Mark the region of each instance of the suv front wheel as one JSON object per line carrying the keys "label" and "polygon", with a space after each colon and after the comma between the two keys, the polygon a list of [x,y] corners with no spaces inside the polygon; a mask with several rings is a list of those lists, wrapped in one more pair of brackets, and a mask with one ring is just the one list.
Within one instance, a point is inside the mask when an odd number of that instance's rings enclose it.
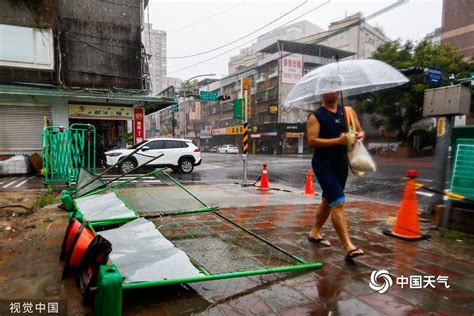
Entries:
{"label": "suv front wheel", "polygon": [[135,168],[137,167],[137,165],[135,161],[131,159],[128,159],[119,164],[119,169],[122,174],[128,173],[129,172]]}
{"label": "suv front wheel", "polygon": [[192,160],[189,158],[184,158],[180,160],[178,165],[179,169],[182,173],[190,173],[192,172],[194,168],[194,164]]}

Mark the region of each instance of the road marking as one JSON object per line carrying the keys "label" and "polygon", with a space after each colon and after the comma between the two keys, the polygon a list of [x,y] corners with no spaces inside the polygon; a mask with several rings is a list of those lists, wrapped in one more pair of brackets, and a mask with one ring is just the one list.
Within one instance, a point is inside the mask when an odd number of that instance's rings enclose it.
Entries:
{"label": "road marking", "polygon": [[416,191],[416,195],[417,194],[425,196],[432,197],[434,194],[433,193],[429,193],[425,192]]}
{"label": "road marking", "polygon": [[2,188],[7,188],[15,183],[17,180],[22,179],[23,178],[15,178],[10,180],[14,180],[13,181],[3,186]]}
{"label": "road marking", "polygon": [[35,176],[31,176],[33,177],[30,177],[20,183],[15,186],[15,188],[19,187],[31,179],[35,178]]}
{"label": "road marking", "polygon": [[417,178],[418,181],[432,182],[435,181],[431,179],[427,179]]}

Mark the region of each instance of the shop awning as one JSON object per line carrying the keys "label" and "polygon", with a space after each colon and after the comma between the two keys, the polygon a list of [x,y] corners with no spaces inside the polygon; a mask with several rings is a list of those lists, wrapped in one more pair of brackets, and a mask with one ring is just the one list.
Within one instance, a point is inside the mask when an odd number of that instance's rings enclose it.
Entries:
{"label": "shop awning", "polygon": [[72,89],[68,90],[55,87],[45,86],[47,87],[37,87],[18,85],[0,85],[0,96],[28,96],[56,98],[62,98],[77,102],[103,102],[109,104],[130,104],[145,108],[147,115],[175,103],[174,98],[158,96],[152,96],[136,93],[128,93],[116,91],[109,91],[107,90],[101,91],[81,89],[75,90]]}

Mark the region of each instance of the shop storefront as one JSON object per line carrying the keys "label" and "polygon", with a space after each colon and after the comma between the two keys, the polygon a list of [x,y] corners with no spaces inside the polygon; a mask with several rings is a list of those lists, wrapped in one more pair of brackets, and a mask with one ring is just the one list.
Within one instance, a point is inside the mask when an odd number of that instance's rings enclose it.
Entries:
{"label": "shop storefront", "polygon": [[[134,141],[133,135],[141,136],[137,132],[145,130],[143,119],[144,115],[174,103],[174,99],[141,95],[133,95],[116,92],[92,92],[63,90],[58,88],[43,88],[0,85],[0,154],[8,155],[23,154],[29,155],[33,153],[41,152],[41,134],[45,124],[56,126],[69,126],[74,123],[89,123],[96,127],[96,135],[97,153],[116,148],[125,147],[127,143]],[[134,133],[135,114],[141,113],[142,119],[141,124],[136,124]]]}
{"label": "shop storefront", "polygon": [[305,152],[306,145],[305,134],[305,124],[286,124],[271,123],[269,124],[265,124],[259,125],[251,129],[251,142],[250,147],[253,153],[272,154],[301,154]]}

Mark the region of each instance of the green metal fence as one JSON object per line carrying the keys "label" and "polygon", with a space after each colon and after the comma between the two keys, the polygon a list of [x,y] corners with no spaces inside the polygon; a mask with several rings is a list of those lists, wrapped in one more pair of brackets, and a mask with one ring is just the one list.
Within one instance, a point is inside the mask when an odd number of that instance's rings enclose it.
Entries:
{"label": "green metal fence", "polygon": [[89,124],[72,124],[70,128],[59,126],[48,126],[43,129],[42,136],[42,152],[44,184],[57,183],[65,183],[70,185],[74,184],[77,180],[80,168],[84,168],[89,171],[95,173],[96,167],[95,160],[96,134],[94,126]]}
{"label": "green metal fence", "polygon": [[96,153],[95,149],[96,139],[95,127],[91,124],[73,123],[69,129],[69,142],[72,178],[77,181],[80,169],[83,168],[95,174],[96,170]]}

